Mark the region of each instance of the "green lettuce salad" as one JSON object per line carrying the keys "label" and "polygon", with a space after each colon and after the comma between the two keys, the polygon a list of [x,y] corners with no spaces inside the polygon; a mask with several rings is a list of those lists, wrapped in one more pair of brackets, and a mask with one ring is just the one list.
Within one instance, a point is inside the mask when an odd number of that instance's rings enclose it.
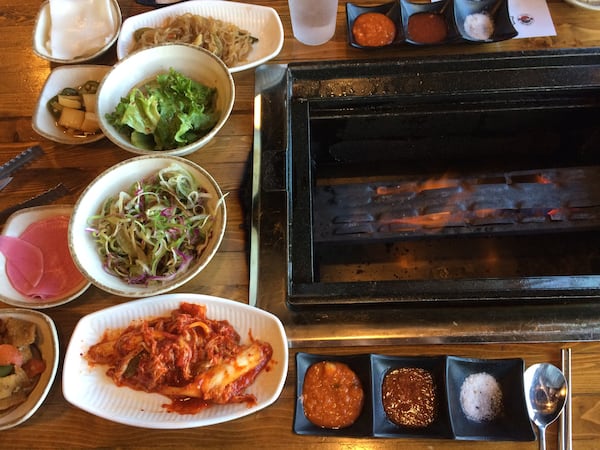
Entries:
{"label": "green lettuce salad", "polygon": [[169,150],[190,144],[208,133],[215,125],[220,115],[216,110],[216,89],[205,86],[188,78],[172,68],[167,73],[157,75],[156,79],[139,88],[132,89],[127,97],[123,97],[114,112],[106,115],[107,120],[121,133],[129,137],[133,145],[148,150]]}

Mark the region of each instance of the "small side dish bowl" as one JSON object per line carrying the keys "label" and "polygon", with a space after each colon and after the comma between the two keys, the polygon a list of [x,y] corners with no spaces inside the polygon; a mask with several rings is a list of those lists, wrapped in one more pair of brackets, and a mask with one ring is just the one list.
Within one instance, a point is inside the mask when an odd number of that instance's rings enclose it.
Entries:
{"label": "small side dish bowl", "polygon": [[[12,285],[7,273],[6,265],[7,261],[3,253],[0,251],[0,300],[12,306],[31,309],[45,309],[61,305],[72,301],[79,297],[90,286],[90,282],[84,278],[81,283],[74,285],[73,288],[60,297],[46,300],[30,298],[16,290]],[[18,237],[26,230],[29,225],[41,220],[57,216],[71,216],[73,209],[72,205],[49,205],[22,209],[12,214],[7,220],[2,231],[2,236]]]}
{"label": "small side dish bowl", "polygon": [[[413,438],[418,437],[429,438],[452,439],[453,435],[449,417],[445,378],[446,356],[416,357],[404,357],[373,354],[371,360],[373,387],[373,434],[378,437],[406,437]],[[383,401],[384,383],[388,374],[392,377],[395,370],[405,370],[406,378],[414,381],[412,386],[405,386],[399,391],[403,393],[420,391],[418,395],[414,395],[410,400],[424,402],[415,404],[409,411],[417,411],[414,417],[405,416],[404,421],[421,419],[419,415],[426,416],[426,408],[423,403],[427,400],[427,386],[417,386],[419,377],[426,381],[429,376],[433,386],[432,402],[434,406],[429,423],[425,425],[400,425],[393,422],[388,415]],[[394,409],[408,406],[404,403],[397,408],[389,407],[389,411],[394,415]]]}
{"label": "small side dish bowl", "polygon": [[59,361],[59,343],[57,331],[54,323],[50,317],[43,313],[20,308],[0,309],[0,320],[9,318],[26,321],[36,325],[36,339],[35,344],[46,366],[35,386],[24,402],[6,411],[0,413],[0,430],[6,430],[14,427],[28,420],[40,407],[46,398],[51,388],[57,372]]}
{"label": "small side dish bowl", "polygon": [[[60,57],[53,53],[51,44],[52,24],[50,1],[46,0],[41,6],[35,24],[33,38],[33,50],[36,55],[52,62],[66,64],[74,64],[89,61],[105,53],[117,40],[122,23],[122,14],[117,0],[99,0],[95,4],[100,9],[92,11],[83,9],[79,12],[85,16],[77,18],[72,22],[83,25],[73,27],[70,31],[76,34],[64,36],[64,40],[78,42],[89,42],[93,47],[88,49],[84,49],[82,54],[69,58]],[[85,33],[91,30],[105,34],[105,41],[101,47],[92,44],[96,39],[86,37]],[[64,11],[65,6],[61,5],[60,9]],[[89,6],[86,2],[85,9]]]}
{"label": "small side dish bowl", "polygon": [[[530,441],[535,440],[535,434],[527,412],[524,388],[524,362],[521,358],[501,359],[479,359],[448,356],[446,374],[451,423],[457,440]],[[500,401],[490,401],[499,397]],[[475,411],[478,417],[472,416]]]}
{"label": "small side dish bowl", "polygon": [[65,88],[76,88],[91,80],[96,81],[99,83],[110,69],[110,66],[102,65],[66,65],[64,66],[59,66],[52,70],[46,81],[38,99],[33,115],[32,126],[35,132],[47,139],[60,143],[73,145],[80,144],[85,144],[97,141],[104,137],[103,133],[99,131],[92,135],[85,136],[75,136],[67,133],[58,125],[56,120],[50,112],[48,108],[48,102],[61,91]]}
{"label": "small side dish bowl", "polygon": [[518,35],[518,33],[511,22],[508,4],[508,0],[454,0],[454,15],[457,28],[462,38],[467,41],[476,42],[496,42],[511,39]]}
{"label": "small side dish bowl", "polygon": [[419,3],[408,0],[400,0],[404,34],[406,42],[416,45],[438,45],[458,42],[460,39],[455,23],[453,13],[452,0],[442,0],[429,3]]}
{"label": "small side dish bowl", "polygon": [[[321,436],[356,437],[370,436],[372,432],[372,397],[370,363],[370,355],[366,354],[360,355],[322,355],[299,352],[296,356],[296,404],[293,429],[296,434],[317,435]],[[364,401],[362,410],[354,423],[347,427],[341,428],[326,428],[313,424],[306,416],[303,403],[303,390],[306,373],[313,364],[320,363],[326,361],[342,363],[348,366],[356,375],[360,382],[364,395]]]}
{"label": "small side dish bowl", "polygon": [[[227,221],[226,206],[221,189],[212,176],[200,166],[184,158],[164,155],[150,155],[135,157],[110,167],[91,182],[76,202],[69,226],[69,245],[74,261],[84,275],[96,286],[110,293],[124,297],[145,297],[170,291],[184,284],[201,272],[214,257],[223,239]],[[136,182],[156,174],[161,169],[168,167],[175,163],[189,172],[203,189],[207,191],[209,209],[214,212],[214,219],[208,241],[199,256],[190,263],[186,270],[171,279],[149,284],[131,284],[121,278],[106,271],[90,229],[90,218],[99,213],[105,200],[129,189]]]}
{"label": "small side dish bowl", "polygon": [[[210,52],[195,46],[179,44],[165,44],[132,53],[116,64],[105,76],[98,89],[97,112],[102,132],[116,145],[132,153],[142,155],[156,154],[178,156],[188,155],[208,144],[224,125],[231,114],[235,97],[235,90],[233,78],[224,63]],[[127,98],[132,88],[138,88],[155,79],[157,75],[168,73],[170,68],[203,85],[216,89],[216,109],[219,115],[217,122],[209,132],[195,141],[184,146],[168,150],[149,150],[139,147],[132,143],[130,138],[119,132],[107,119],[105,115],[113,113],[122,98]]]}
{"label": "small side dish bowl", "polygon": [[[348,41],[351,46],[362,49],[377,49],[386,48],[404,43],[404,39],[402,21],[400,6],[398,1],[395,1],[373,6],[365,6],[359,5],[349,2],[346,3],[346,14]],[[353,30],[356,19],[360,16],[367,13],[376,13],[385,15],[394,23],[396,30],[396,34],[393,40],[390,44],[381,46],[365,46],[358,43],[354,35]]]}

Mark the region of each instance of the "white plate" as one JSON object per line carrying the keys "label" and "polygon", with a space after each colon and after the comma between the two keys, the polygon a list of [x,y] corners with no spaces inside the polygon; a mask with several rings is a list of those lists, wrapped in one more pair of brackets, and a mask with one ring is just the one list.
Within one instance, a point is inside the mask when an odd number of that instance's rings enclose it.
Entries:
{"label": "white plate", "polygon": [[120,28],[122,24],[122,14],[117,0],[110,0],[112,10],[111,11],[114,22],[114,28],[112,36],[105,46],[94,53],[67,60],[59,58],[53,57],[47,45],[50,34],[51,21],[49,0],[46,0],[41,6],[36,20],[33,37],[33,51],[40,57],[53,62],[68,64],[74,64],[88,61],[97,57],[107,51],[118,38]]}
{"label": "white plate", "polygon": [[111,66],[101,65],[69,65],[56,67],[50,74],[47,79],[41,92],[33,115],[32,126],[35,132],[48,139],[57,142],[67,144],[85,144],[97,141],[103,138],[104,134],[99,130],[96,134],[85,137],[77,137],[66,134],[60,127],[56,125],[56,120],[49,111],[47,107],[48,101],[66,87],[76,88],[82,85],[87,81],[94,80],[100,83],[105,75],[111,68]]}
{"label": "white plate", "polygon": [[[288,363],[287,339],[282,325],[277,317],[267,312],[236,301],[198,294],[166,294],[121,304],[96,312],[82,318],[76,326],[66,352],[63,371],[63,396],[72,404],[90,413],[115,422],[139,427],[161,429],[177,429],[206,426],[239,418],[256,412],[275,402],[281,393],[287,375]],[[125,328],[134,320],[164,316],[184,302],[207,305],[207,318],[218,320],[227,320],[236,330],[244,342],[248,342],[249,330],[255,339],[269,342],[274,350],[272,359],[275,363],[269,371],[263,371],[246,391],[256,396],[257,404],[251,407],[244,403],[212,406],[196,414],[188,415],[168,412],[161,405],[168,403],[168,399],[161,395],[141,392],[125,387],[117,387],[105,373],[108,367],[98,365],[91,367],[83,357],[90,347],[101,339],[106,329]]]}
{"label": "white plate", "polygon": [[[36,300],[22,294],[13,288],[6,273],[6,259],[0,251],[0,298],[3,302],[13,306],[35,309],[43,309],[53,307],[67,303],[79,297],[91,284],[87,279],[83,278],[83,281],[64,296],[56,299],[46,300]],[[20,210],[12,214],[7,220],[2,231],[2,235],[16,237],[20,236],[30,224],[49,217],[64,215],[70,216],[74,208],[69,205],[49,205],[47,206],[33,207]]]}
{"label": "white plate", "polygon": [[35,323],[37,330],[37,344],[43,359],[46,363],[46,367],[34,389],[29,395],[26,401],[13,409],[5,413],[0,413],[0,430],[8,429],[16,426],[22,423],[31,417],[42,404],[50,390],[57,371],[59,358],[59,346],[56,328],[52,320],[46,315],[40,312],[14,308],[0,309],[0,318],[6,318],[10,317]]}
{"label": "white plate", "polygon": [[565,0],[566,2],[575,6],[590,10],[596,11],[600,11],[600,1],[598,0]]}
{"label": "white plate", "polygon": [[284,39],[283,28],[280,18],[276,11],[272,8],[264,6],[226,1],[192,0],[165,7],[130,17],[124,21],[117,42],[117,57],[121,59],[128,55],[133,44],[133,34],[137,30],[144,27],[157,27],[162,25],[167,18],[188,13],[221,20],[232,23],[249,32],[258,39],[248,57],[247,61],[230,69],[231,74],[255,67],[273,58],[281,51]]}

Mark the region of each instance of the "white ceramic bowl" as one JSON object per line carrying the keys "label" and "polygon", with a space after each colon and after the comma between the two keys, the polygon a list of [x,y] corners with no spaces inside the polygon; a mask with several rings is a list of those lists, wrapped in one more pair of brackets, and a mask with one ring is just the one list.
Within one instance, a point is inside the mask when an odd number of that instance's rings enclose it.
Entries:
{"label": "white ceramic bowl", "polygon": [[[61,305],[74,300],[80,296],[91,284],[85,279],[64,295],[58,298],[46,300],[32,299],[22,294],[13,288],[6,272],[6,258],[0,251],[0,298],[3,302],[13,306],[31,309],[45,309]],[[12,214],[7,220],[2,231],[2,235],[14,237],[20,236],[30,224],[50,217],[66,215],[71,215],[73,208],[71,205],[48,205],[46,206],[33,207],[20,210]]]}
{"label": "white ceramic bowl", "polygon": [[244,30],[249,31],[252,36],[258,39],[245,61],[240,62],[228,70],[233,73],[250,69],[266,62],[278,55],[284,44],[284,33],[281,20],[275,9],[266,6],[242,3],[231,1],[191,0],[156,9],[129,17],[124,21],[116,45],[117,55],[120,60],[129,54],[134,43],[133,37],[136,30],[146,27],[152,28],[162,26],[167,19],[188,13],[205,17],[209,17],[231,23]]}
{"label": "white ceramic bowl", "polygon": [[[98,176],[84,191],[76,203],[69,227],[69,245],[74,261],[84,275],[96,286],[110,293],[125,297],[145,297],[171,291],[187,282],[203,270],[215,255],[223,238],[227,222],[226,206],[221,189],[211,175],[201,167],[187,159],[165,155],[147,155],[135,157],[113,166]],[[89,224],[88,219],[99,212],[104,201],[108,198],[130,188],[133,183],[156,173],[161,169],[169,166],[173,163],[177,163],[189,171],[210,195],[210,207],[216,214],[209,243],[198,258],[190,264],[186,272],[171,280],[152,285],[130,284],[105,270],[92,235],[88,228]]]}
{"label": "white ceramic bowl", "polygon": [[59,340],[55,324],[50,317],[41,312],[20,308],[2,308],[0,312],[0,319],[10,318],[28,321],[36,325],[36,344],[46,365],[46,366],[33,390],[28,395],[26,401],[5,412],[0,413],[0,430],[6,430],[21,424],[30,418],[41,406],[50,391],[55,378],[59,363]]}
{"label": "white ceramic bowl", "polygon": [[49,111],[47,107],[48,101],[62,90],[67,87],[77,88],[90,80],[94,80],[100,82],[108,71],[110,70],[110,66],[102,65],[67,65],[54,68],[47,79],[41,92],[33,115],[32,126],[35,132],[47,139],[64,144],[85,144],[97,141],[104,137],[103,133],[99,130],[96,134],[85,137],[78,137],[67,134],[56,124],[56,120]]}
{"label": "white ceramic bowl", "polygon": [[111,19],[111,23],[106,25],[112,27],[110,35],[105,45],[97,49],[92,49],[88,52],[80,56],[69,59],[64,59],[53,55],[49,43],[51,32],[51,16],[49,0],[45,0],[42,4],[37,17],[34,29],[33,38],[33,52],[40,57],[53,62],[67,64],[75,64],[91,60],[105,53],[117,40],[122,23],[122,14],[117,0],[108,0],[109,10],[107,14]]}
{"label": "white ceramic bowl", "polygon": [[566,2],[570,4],[581,8],[590,10],[595,11],[600,11],[600,0],[565,0]]}
{"label": "white ceramic bowl", "polygon": [[[175,44],[166,44],[135,52],[119,62],[110,70],[101,83],[98,91],[97,112],[102,132],[116,145],[132,153],[143,155],[157,154],[183,156],[196,151],[210,142],[223,126],[231,114],[235,97],[235,89],[233,79],[227,68],[221,60],[206,50],[189,45]],[[216,88],[217,92],[216,108],[221,115],[212,130],[195,142],[175,149],[158,151],[142,149],[132,144],[130,139],[117,131],[106,119],[106,115],[114,112],[121,99],[127,96],[134,87],[139,87],[154,79],[160,74],[166,73],[172,68],[193,80],[207,86]]]}

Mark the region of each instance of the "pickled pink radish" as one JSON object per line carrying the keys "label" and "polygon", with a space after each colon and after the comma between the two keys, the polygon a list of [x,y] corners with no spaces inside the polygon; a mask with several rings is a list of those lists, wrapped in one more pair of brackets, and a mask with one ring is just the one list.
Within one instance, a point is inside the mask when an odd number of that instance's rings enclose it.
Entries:
{"label": "pickled pink radish", "polygon": [[19,238],[0,235],[0,252],[4,254],[6,261],[6,269],[7,275],[13,286],[21,286],[24,288],[30,289],[39,284],[43,274],[43,270],[44,260],[42,252],[39,248]]}
{"label": "pickled pink radish", "polygon": [[[7,274],[13,287],[23,295],[36,299],[48,300],[62,297],[70,292],[84,281],[83,275],[79,272],[72,259],[68,245],[68,232],[69,216],[54,216],[33,223],[27,227],[23,233],[19,236],[19,240],[38,248],[43,256],[43,262],[40,279],[36,284],[29,283],[27,279],[35,279],[32,275],[26,277],[21,274],[28,272],[34,273],[35,268],[28,265],[27,260],[21,261],[24,265],[9,272],[7,263]],[[18,256],[10,253],[6,261],[18,260]]]}

